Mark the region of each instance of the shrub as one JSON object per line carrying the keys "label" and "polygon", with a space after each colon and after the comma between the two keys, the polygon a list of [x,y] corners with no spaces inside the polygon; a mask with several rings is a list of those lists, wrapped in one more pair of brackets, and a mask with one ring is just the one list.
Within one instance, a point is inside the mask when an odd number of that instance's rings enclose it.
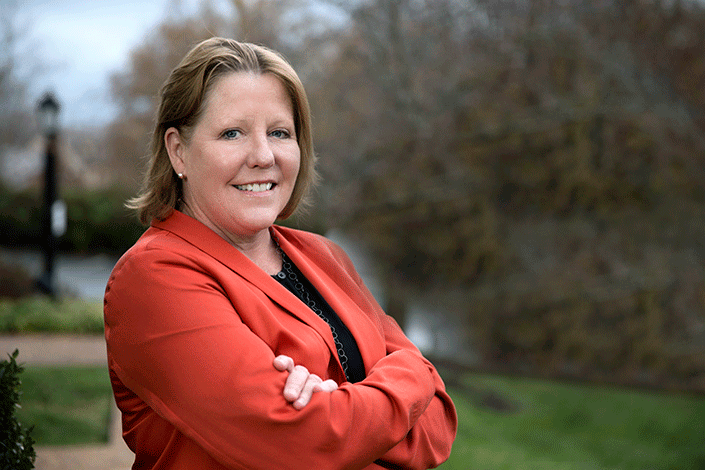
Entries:
{"label": "shrub", "polygon": [[19,375],[24,369],[15,362],[19,350],[15,350],[11,356],[0,364],[0,470],[22,470],[34,468],[34,462],[37,457],[33,447],[34,441],[31,435],[32,428],[24,430],[16,418],[15,412],[19,405],[19,400],[21,393],[19,389],[21,384]]}
{"label": "shrub", "polygon": [[57,301],[42,297],[27,297],[18,299],[0,299],[0,332],[13,334],[20,333],[37,333],[41,332],[50,333],[77,334],[103,334],[102,302],[98,301],[91,301],[71,299],[65,299]]}
{"label": "shrub", "polygon": [[25,270],[19,267],[6,264],[0,261],[0,298],[18,298],[27,296],[34,292],[35,282]]}
{"label": "shrub", "polygon": [[[110,188],[90,191],[67,188],[59,195],[67,204],[67,231],[59,240],[59,249],[63,251],[84,252],[122,253],[134,243],[144,230],[132,213],[124,207],[124,202],[131,195],[120,188]],[[14,247],[35,247],[40,245],[42,241],[41,213],[42,209],[41,192],[36,190],[29,190],[22,192],[13,192],[0,185],[0,245]]]}

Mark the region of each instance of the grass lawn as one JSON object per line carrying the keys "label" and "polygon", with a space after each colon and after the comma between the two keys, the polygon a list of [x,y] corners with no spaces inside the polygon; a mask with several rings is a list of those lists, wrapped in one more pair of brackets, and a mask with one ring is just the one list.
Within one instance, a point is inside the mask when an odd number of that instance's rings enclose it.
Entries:
{"label": "grass lawn", "polygon": [[112,394],[107,369],[100,367],[44,367],[23,365],[24,371],[20,374],[22,395],[20,400],[21,408],[17,412],[17,418],[25,429],[35,425],[32,435],[38,445],[63,445],[97,443],[107,443],[110,418]]}
{"label": "grass lawn", "polygon": [[[459,430],[450,459],[439,468],[446,470],[455,469],[500,470],[684,470],[705,469],[705,398],[701,397],[634,391],[616,388],[565,384],[545,381],[478,375],[466,375],[462,384],[472,388],[473,394],[458,388],[449,388],[459,413]],[[479,403],[489,392],[493,392],[511,405],[511,409],[498,412]]]}

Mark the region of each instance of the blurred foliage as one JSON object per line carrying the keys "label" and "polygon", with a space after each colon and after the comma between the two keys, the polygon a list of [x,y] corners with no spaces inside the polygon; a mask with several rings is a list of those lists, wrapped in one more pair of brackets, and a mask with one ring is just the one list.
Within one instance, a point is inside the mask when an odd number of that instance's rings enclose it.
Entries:
{"label": "blurred foliage", "polygon": [[[115,187],[99,190],[90,190],[70,189],[62,191],[61,197],[67,204],[67,232],[59,241],[59,249],[66,251],[91,253],[96,252],[120,254],[132,245],[144,230],[132,213],[124,207],[124,202],[130,195],[120,188]],[[0,187],[0,245],[14,248],[39,246],[41,242],[41,194],[34,190],[15,192]]]}
{"label": "blurred foliage", "polygon": [[[332,76],[327,89],[311,100],[324,106],[316,114],[326,116],[319,144],[330,157],[322,162],[331,186],[341,185],[344,197],[333,198],[332,208],[341,221],[360,233],[396,271],[403,271],[414,283],[474,283],[480,275],[502,275],[515,269],[506,251],[505,229],[521,219],[583,217],[596,221],[621,210],[650,212],[668,195],[700,202],[703,192],[702,130],[694,122],[700,111],[683,110],[686,98],[674,95],[655,70],[630,48],[629,40],[637,40],[640,51],[645,40],[634,31],[634,37],[613,38],[615,23],[620,31],[641,27],[641,22],[622,24],[621,7],[640,18],[648,12],[670,18],[678,12],[659,2],[532,2],[529,7],[519,1],[468,7],[459,13],[457,1],[421,2],[382,0],[354,11],[352,33],[328,73]],[[689,17],[698,16],[705,25],[702,9],[693,4]],[[704,25],[679,24],[679,28],[696,28]],[[480,12],[487,14],[486,22],[479,22]],[[653,48],[664,47],[653,37]],[[430,30],[434,39],[426,42]]]}
{"label": "blurred foliage", "polygon": [[475,350],[485,364],[541,375],[578,376],[705,389],[705,226],[699,222],[705,210],[705,134],[703,82],[705,78],[705,13],[700,2],[654,0],[533,2],[379,0],[350,8],[351,24],[312,92],[323,171],[325,202],[334,224],[341,224],[365,242],[387,270],[388,283],[394,291],[440,298],[453,288],[467,292],[451,314],[467,317]]}
{"label": "blurred foliage", "polygon": [[41,231],[41,195],[30,192],[15,193],[0,185],[0,230],[1,244],[7,246],[25,246],[29,244],[38,244]]}
{"label": "blurred foliage", "polygon": [[[0,11],[0,158],[3,146],[17,146],[24,145],[32,138],[32,133],[35,128],[32,113],[33,107],[29,104],[28,91],[32,74],[37,72],[38,67],[36,63],[27,52],[28,45],[26,41],[30,28],[25,24],[19,21],[17,13],[19,4],[17,0],[3,0],[2,7]],[[24,66],[20,67],[20,62],[24,62]],[[19,70],[24,67],[24,71]]]}
{"label": "blurred foliage", "polygon": [[98,301],[72,300],[68,299],[57,301],[43,297],[26,297],[19,299],[0,298],[0,332],[6,334],[29,333],[84,334],[103,334],[103,322],[102,303]]}
{"label": "blurred foliage", "polygon": [[13,265],[0,262],[0,298],[11,298],[15,299],[30,295],[35,292],[35,286],[36,280],[31,277],[23,268]]}
{"label": "blurred foliage", "polygon": [[68,251],[114,253],[121,253],[131,246],[143,232],[145,228],[136,221],[133,212],[123,207],[127,195],[119,188],[111,188],[104,190],[84,192],[85,191],[67,192],[64,197],[68,210],[67,232],[59,246]]}

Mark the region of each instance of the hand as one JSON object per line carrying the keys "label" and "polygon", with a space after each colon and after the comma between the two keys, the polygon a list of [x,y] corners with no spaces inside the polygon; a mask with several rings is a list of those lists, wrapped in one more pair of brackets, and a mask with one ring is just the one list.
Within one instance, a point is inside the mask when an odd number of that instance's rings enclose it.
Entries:
{"label": "hand", "polygon": [[297,410],[303,409],[309,402],[314,392],[331,392],[338,389],[338,384],[332,380],[323,381],[319,376],[310,373],[305,367],[295,365],[293,359],[285,355],[281,355],[274,358],[273,365],[277,370],[289,372],[283,391],[284,398]]}

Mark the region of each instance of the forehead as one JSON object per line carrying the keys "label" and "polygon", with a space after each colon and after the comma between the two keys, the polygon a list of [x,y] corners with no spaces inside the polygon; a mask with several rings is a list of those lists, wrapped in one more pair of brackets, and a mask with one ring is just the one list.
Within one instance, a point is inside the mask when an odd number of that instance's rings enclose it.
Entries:
{"label": "forehead", "polygon": [[210,114],[214,112],[261,110],[268,108],[283,108],[293,113],[293,101],[284,83],[278,76],[271,73],[245,72],[231,72],[218,77],[207,92],[203,105],[204,114]]}

